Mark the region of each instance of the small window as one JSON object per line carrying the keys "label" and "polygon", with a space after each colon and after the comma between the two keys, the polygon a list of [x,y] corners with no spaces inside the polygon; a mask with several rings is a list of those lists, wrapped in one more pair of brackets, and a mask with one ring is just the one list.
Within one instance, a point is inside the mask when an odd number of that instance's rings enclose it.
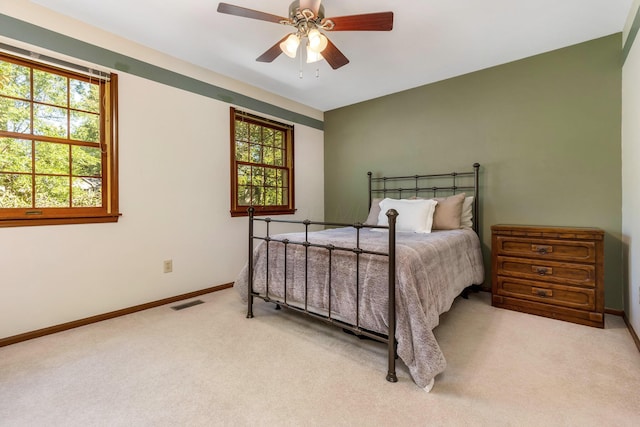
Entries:
{"label": "small window", "polygon": [[118,221],[117,159],[114,141],[116,134],[116,76],[97,77],[60,69],[26,59],[0,54],[0,226],[13,226]]}
{"label": "small window", "polygon": [[294,201],[293,158],[293,126],[277,122],[239,111],[232,107],[231,112],[231,216],[247,215],[247,211],[250,206],[255,207],[257,215],[290,214],[295,212]]}

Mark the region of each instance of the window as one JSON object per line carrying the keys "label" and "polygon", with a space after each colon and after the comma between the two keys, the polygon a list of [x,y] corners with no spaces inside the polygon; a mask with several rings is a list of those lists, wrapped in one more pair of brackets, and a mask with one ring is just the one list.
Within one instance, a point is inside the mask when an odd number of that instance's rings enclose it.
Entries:
{"label": "window", "polygon": [[60,69],[26,59],[0,54],[0,226],[42,225],[91,222],[117,222],[118,216],[116,129],[117,116],[116,97],[117,76],[113,75],[101,78]]}
{"label": "window", "polygon": [[252,205],[258,214],[290,214],[295,212],[294,203],[293,157],[293,126],[280,123],[239,111],[232,107],[231,112],[231,216],[247,215],[247,209]]}

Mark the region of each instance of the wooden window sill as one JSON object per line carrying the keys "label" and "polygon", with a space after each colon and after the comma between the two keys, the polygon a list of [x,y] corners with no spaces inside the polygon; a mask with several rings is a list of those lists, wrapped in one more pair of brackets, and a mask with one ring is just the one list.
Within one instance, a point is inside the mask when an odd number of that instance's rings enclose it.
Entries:
{"label": "wooden window sill", "polygon": [[7,219],[0,219],[0,228],[11,227],[36,226],[47,225],[85,224],[94,223],[109,223],[118,222],[119,217],[123,214],[110,214],[105,215],[86,217],[71,217],[49,218]]}

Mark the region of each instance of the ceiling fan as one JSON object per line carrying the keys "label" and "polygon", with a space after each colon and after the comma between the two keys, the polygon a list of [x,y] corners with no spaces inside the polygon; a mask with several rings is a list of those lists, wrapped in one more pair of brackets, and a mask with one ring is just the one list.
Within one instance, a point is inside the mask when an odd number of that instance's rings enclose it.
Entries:
{"label": "ceiling fan", "polygon": [[256,59],[260,62],[271,62],[284,52],[288,57],[295,58],[301,42],[306,38],[306,59],[308,63],[325,59],[333,69],[337,69],[350,62],[346,57],[320,30],[327,31],[390,31],[393,27],[393,12],[383,12],[353,15],[329,18],[325,18],[324,6],[321,4],[321,0],[295,0],[289,5],[289,17],[283,17],[259,11],[225,3],[219,3],[217,12],[248,18],[282,24],[294,27],[296,32],[287,35]]}

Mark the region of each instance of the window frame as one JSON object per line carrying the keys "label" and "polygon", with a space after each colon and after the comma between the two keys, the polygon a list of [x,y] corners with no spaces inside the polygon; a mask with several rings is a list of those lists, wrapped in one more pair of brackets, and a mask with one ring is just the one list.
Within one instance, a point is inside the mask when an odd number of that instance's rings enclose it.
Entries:
{"label": "window frame", "polygon": [[[99,115],[100,137],[98,145],[102,152],[101,161],[102,207],[60,207],[0,208],[0,227],[10,227],[65,224],[105,223],[118,221],[119,217],[118,160],[118,79],[116,74],[110,73],[103,79],[80,72],[76,72],[50,65],[44,62],[25,58],[0,52],[0,59],[30,68],[30,76],[37,70],[55,74],[71,79],[88,82],[101,80],[104,84],[100,83],[100,111]],[[31,95],[29,100],[21,100],[29,103],[30,119],[30,133],[19,133],[0,130],[0,137],[5,137],[31,141],[34,145],[37,141],[66,144],[70,147],[84,145],[72,139],[68,129],[66,138],[58,138],[34,134],[34,105],[38,105]],[[29,175],[34,179],[39,174],[35,174],[35,164],[32,163],[32,169]],[[31,78],[30,94],[33,94],[33,79]],[[73,177],[73,171],[69,169],[69,178]],[[73,108],[67,104],[67,112]]]}
{"label": "window frame", "polygon": [[[294,126],[262,117],[230,107],[230,179],[231,183],[230,196],[230,213],[232,217],[247,216],[249,206],[238,204],[238,166],[240,162],[236,158],[237,147],[236,134],[236,119],[239,118],[250,123],[257,124],[264,127],[276,130],[283,131],[285,136],[285,156],[284,160],[285,166],[280,168],[287,170],[288,180],[287,204],[277,205],[278,206],[252,205],[255,210],[255,215],[286,215],[295,213],[294,156]],[[265,167],[274,166],[263,163],[251,163]]]}

